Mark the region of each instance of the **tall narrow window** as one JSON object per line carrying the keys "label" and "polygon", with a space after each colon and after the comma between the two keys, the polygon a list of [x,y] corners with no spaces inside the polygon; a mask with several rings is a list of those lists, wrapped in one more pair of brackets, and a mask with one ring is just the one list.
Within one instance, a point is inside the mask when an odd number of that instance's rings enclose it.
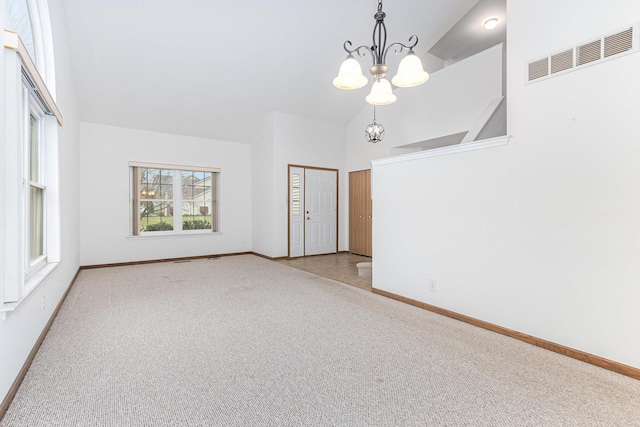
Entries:
{"label": "tall narrow window", "polygon": [[183,230],[212,230],[212,206],[214,183],[214,174],[210,172],[194,171],[182,171],[182,218]]}
{"label": "tall narrow window", "polygon": [[301,180],[300,178],[300,174],[292,174],[291,193],[291,213],[294,215],[299,215],[301,210],[301,197],[300,184]]}
{"label": "tall narrow window", "polygon": [[132,163],[131,171],[132,183],[132,235],[140,235],[161,232],[165,234],[199,232],[211,232],[218,231],[217,190],[217,184],[219,169],[184,167],[180,169],[171,169],[167,166],[155,165],[148,167],[144,164]]}
{"label": "tall narrow window", "polygon": [[140,213],[140,227],[139,231],[165,231],[174,229],[173,212],[174,208],[173,197],[173,170],[150,168],[140,168],[139,174],[140,178],[139,185],[140,205],[138,209]]}
{"label": "tall narrow window", "polygon": [[45,225],[44,212],[44,203],[46,187],[42,165],[41,120],[35,113],[31,113],[29,123],[29,148],[28,158],[29,205],[28,209],[29,213],[28,242],[28,255],[29,267],[32,267],[45,257],[44,232]]}

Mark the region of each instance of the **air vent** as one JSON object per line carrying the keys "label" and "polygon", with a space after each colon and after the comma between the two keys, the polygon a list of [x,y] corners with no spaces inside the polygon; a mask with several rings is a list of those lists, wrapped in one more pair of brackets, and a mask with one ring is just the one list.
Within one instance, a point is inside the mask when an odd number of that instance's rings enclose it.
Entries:
{"label": "air vent", "polygon": [[551,74],[567,70],[574,66],[573,61],[573,49],[572,49],[551,56]]}
{"label": "air vent", "polygon": [[631,27],[626,30],[619,33],[608,36],[604,38],[604,57],[608,57],[631,50],[633,47],[633,27]]}
{"label": "air vent", "polygon": [[548,75],[548,67],[549,59],[545,58],[540,60],[533,62],[529,64],[529,81],[544,77]]}
{"label": "air vent", "polygon": [[528,63],[528,81],[544,80],[551,76],[559,75],[587,66],[599,63],[614,58],[619,55],[639,52],[639,42],[640,24],[637,23],[614,32],[609,33],[597,39],[589,41],[537,60]]}
{"label": "air vent", "polygon": [[597,40],[577,47],[577,64],[578,66],[587,64],[601,59],[601,40]]}

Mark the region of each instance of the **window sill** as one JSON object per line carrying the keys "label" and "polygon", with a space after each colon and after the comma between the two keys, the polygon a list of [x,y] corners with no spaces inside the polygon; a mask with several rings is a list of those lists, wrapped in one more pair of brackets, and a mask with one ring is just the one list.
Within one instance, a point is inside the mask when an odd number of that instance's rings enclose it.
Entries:
{"label": "window sill", "polygon": [[139,239],[143,239],[174,238],[197,237],[216,236],[222,235],[222,232],[192,232],[174,233],[170,233],[160,232],[157,234],[147,234],[135,236],[131,235],[126,237],[129,239],[135,240]]}
{"label": "window sill", "polygon": [[0,320],[4,322],[9,315],[11,313],[17,309],[21,303],[27,299],[27,298],[48,275],[54,270],[58,263],[49,263],[32,275],[25,283],[25,293],[17,302],[4,303],[0,308]]}

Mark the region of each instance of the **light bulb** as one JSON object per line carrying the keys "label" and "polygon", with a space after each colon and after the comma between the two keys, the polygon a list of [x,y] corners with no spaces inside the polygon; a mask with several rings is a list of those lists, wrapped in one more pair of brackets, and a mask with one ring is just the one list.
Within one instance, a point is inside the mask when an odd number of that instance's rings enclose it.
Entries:
{"label": "light bulb", "polygon": [[499,22],[497,18],[489,18],[491,19],[487,19],[483,24],[484,28],[488,30],[492,30],[496,28]]}

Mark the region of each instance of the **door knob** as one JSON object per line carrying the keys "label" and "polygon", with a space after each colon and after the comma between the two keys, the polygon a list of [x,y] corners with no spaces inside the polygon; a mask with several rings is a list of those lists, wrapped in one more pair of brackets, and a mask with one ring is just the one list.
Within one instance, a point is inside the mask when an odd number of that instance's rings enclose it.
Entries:
{"label": "door knob", "polygon": [[310,217],[308,216],[306,216],[306,220],[310,220]]}

